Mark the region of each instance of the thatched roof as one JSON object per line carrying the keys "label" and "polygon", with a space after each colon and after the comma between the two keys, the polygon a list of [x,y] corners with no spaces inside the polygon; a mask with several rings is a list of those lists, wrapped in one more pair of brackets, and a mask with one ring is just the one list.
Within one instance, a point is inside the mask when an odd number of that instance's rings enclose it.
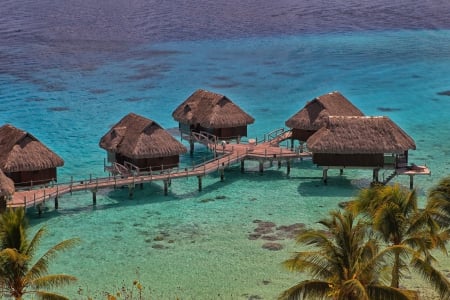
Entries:
{"label": "thatched roof", "polygon": [[173,118],[180,123],[194,125],[198,124],[205,128],[228,128],[232,127],[245,126],[254,122],[254,118],[249,115],[236,105],[229,99],[225,96],[205,90],[200,89],[195,92],[180,105],[176,109],[172,114]]}
{"label": "thatched roof", "polygon": [[390,119],[387,117],[344,117],[330,116],[327,126],[322,128],[312,135],[307,141],[308,149],[314,153],[333,153],[344,154],[365,153],[369,154],[380,153],[401,153],[409,149],[417,149],[414,140],[409,136]]}
{"label": "thatched roof", "polygon": [[329,116],[363,116],[364,114],[340,93],[335,91],[318,97],[308,102],[303,109],[302,109],[285,122],[286,126],[297,129],[310,130],[317,130],[325,126]]}
{"label": "thatched roof", "polygon": [[7,124],[0,128],[0,168],[5,172],[33,171],[63,166],[64,162],[60,157],[44,145],[32,135],[11,125]]}
{"label": "thatched roof", "polygon": [[101,148],[123,155],[127,157],[136,159],[145,158],[165,157],[177,155],[187,152],[187,149],[171,135],[155,122],[149,119],[133,113],[130,113],[123,118],[108,131],[101,139],[99,144]]}
{"label": "thatched roof", "polygon": [[0,170],[0,196],[10,196],[15,193],[15,188],[13,180],[8,177],[3,173],[1,169]]}

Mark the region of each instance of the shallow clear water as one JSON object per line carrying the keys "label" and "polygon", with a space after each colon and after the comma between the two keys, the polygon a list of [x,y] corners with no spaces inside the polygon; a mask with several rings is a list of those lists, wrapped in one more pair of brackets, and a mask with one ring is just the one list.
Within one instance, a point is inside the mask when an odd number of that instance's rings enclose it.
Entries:
{"label": "shallow clear water", "polygon": [[[450,40],[446,1],[390,4],[381,1],[323,4],[299,4],[294,1],[251,1],[244,5],[219,1],[211,7],[208,1],[189,6],[189,0],[164,3],[134,1],[126,5],[119,1],[91,3],[87,1],[51,2],[7,1],[0,15],[0,36],[5,43],[0,43],[0,123],[10,123],[31,133],[64,158],[65,166],[59,170],[60,181],[103,176],[104,151],[98,147],[99,138],[128,111],[138,113],[154,120],[166,129],[178,126],[171,116],[172,111],[196,89],[203,88],[226,95],[257,120],[249,128],[249,137],[261,137],[264,133],[284,126],[284,122],[313,98],[337,89],[368,115],[388,115],[416,141],[417,150],[411,151],[410,162],[429,165],[432,176],[415,177],[422,202],[428,189],[449,173],[450,96],[438,94],[449,90]],[[32,209],[29,213],[33,231],[45,224],[50,231],[41,248],[45,249],[63,239],[79,236],[82,241],[75,249],[64,254],[52,264],[52,272],[67,272],[80,278],[78,284],[61,289],[73,299],[85,299],[84,294],[102,298],[102,291],[114,292],[124,282],[130,288],[134,279],[139,279],[154,299],[247,299],[253,296],[271,299],[301,278],[284,270],[280,264],[296,249],[293,240],[276,231],[284,248],[279,251],[262,250],[263,239],[252,240],[248,237],[257,227],[255,220],[269,221],[281,225],[303,223],[313,226],[340,202],[350,199],[371,177],[371,171],[346,170],[343,176],[330,171],[329,185],[324,186],[320,179],[322,172],[308,161],[296,161],[287,177],[286,167],[268,166],[263,176],[255,172],[257,166],[249,162],[243,175],[238,166],[227,169],[223,183],[215,173],[203,179],[203,191],[197,192],[197,178],[174,180],[166,197],[160,182],[145,185],[130,201],[127,189],[102,191],[97,198],[97,206],[93,208],[90,192],[81,192],[61,197],[57,211],[47,202],[48,209],[40,219]],[[198,161],[211,155],[198,145],[194,159]],[[397,177],[394,181],[408,186],[408,178]],[[450,261],[441,260],[443,270],[450,269]],[[190,164],[192,160],[187,156],[182,158],[183,163]]]}

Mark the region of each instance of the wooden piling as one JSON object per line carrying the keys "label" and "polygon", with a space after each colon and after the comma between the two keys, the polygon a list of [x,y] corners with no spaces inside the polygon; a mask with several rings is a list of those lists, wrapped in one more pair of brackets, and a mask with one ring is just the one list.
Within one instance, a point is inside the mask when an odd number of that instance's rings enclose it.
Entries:
{"label": "wooden piling", "polygon": [[328,169],[324,168],[323,171],[323,180],[324,184],[327,184],[327,173]]}
{"label": "wooden piling", "polygon": [[59,207],[58,196],[56,196],[54,200],[54,204],[56,211]]}
{"label": "wooden piling", "polygon": [[287,175],[289,175],[290,174],[291,164],[290,160],[287,160]]}
{"label": "wooden piling", "polygon": [[223,162],[222,165],[219,167],[220,179],[223,183],[224,180],[224,171],[225,167]]}
{"label": "wooden piling", "polygon": [[202,176],[197,176],[198,180],[198,190],[201,191],[202,191]]}
{"label": "wooden piling", "polygon": [[96,196],[97,192],[96,190],[92,190],[92,194],[93,206],[96,206],[97,201],[97,197]]}
{"label": "wooden piling", "polygon": [[164,196],[167,196],[168,194],[168,187],[169,183],[168,185],[168,180],[165,180],[163,181],[164,185]]}
{"label": "wooden piling", "polygon": [[194,140],[193,142],[192,137],[189,142],[190,146],[190,155],[193,156],[194,150]]}
{"label": "wooden piling", "polygon": [[340,174],[342,177],[343,173],[343,169],[340,169]]}
{"label": "wooden piling", "polygon": [[245,169],[245,163],[243,158],[240,163],[241,174],[242,173],[244,173]]}
{"label": "wooden piling", "polygon": [[134,184],[129,184],[128,188],[129,194],[129,198],[132,199],[134,195],[134,188],[135,188]]}
{"label": "wooden piling", "polygon": [[375,182],[379,182],[379,169],[373,169],[373,181]]}
{"label": "wooden piling", "polygon": [[414,186],[414,175],[409,175],[410,177],[410,190],[413,190]]}
{"label": "wooden piling", "polygon": [[262,173],[263,173],[264,169],[263,161],[261,159],[259,162],[259,172]]}

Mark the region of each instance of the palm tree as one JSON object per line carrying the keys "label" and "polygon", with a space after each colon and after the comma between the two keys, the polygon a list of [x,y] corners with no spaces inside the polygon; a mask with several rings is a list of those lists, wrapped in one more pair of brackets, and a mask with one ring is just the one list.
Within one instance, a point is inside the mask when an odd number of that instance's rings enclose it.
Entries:
{"label": "palm tree", "polygon": [[309,251],[298,252],[291,258],[283,263],[290,271],[309,272],[315,279],[302,281],[282,293],[278,299],[346,299],[350,300],[363,299],[415,299],[415,293],[411,291],[388,286],[383,284],[382,271],[393,250],[406,251],[403,246],[394,246],[380,251],[377,239],[373,238],[369,226],[361,221],[356,222],[354,215],[348,211],[344,213],[333,211],[330,219],[323,220],[318,223],[326,227],[327,231],[317,230],[310,230],[302,234],[297,238],[297,242],[305,245],[314,246],[313,250]]}
{"label": "palm tree", "polygon": [[26,232],[27,228],[27,223],[24,210],[20,209],[13,210],[9,209],[0,216],[0,238],[2,249],[0,252],[0,278],[1,294],[20,299],[26,294],[33,294],[40,299],[69,299],[61,295],[44,290],[44,289],[58,286],[76,281],[75,277],[63,274],[48,275],[48,267],[49,263],[58,253],[71,247],[79,240],[71,239],[63,241],[52,247],[33,263],[33,259],[39,244],[45,232],[45,227],[40,228],[32,238],[28,241]]}
{"label": "palm tree", "polygon": [[[409,191],[397,185],[392,186],[377,186],[361,191],[356,200],[350,203],[346,208],[354,213],[362,213],[367,216],[375,231],[379,233],[388,246],[402,246],[410,251],[400,251],[398,247],[394,252],[394,261],[391,276],[391,287],[399,287],[401,278],[405,271],[409,270],[409,265],[411,266],[439,291],[442,298],[450,297],[449,291],[450,285],[447,279],[431,265],[435,260],[431,253],[432,249],[439,248],[446,254],[445,245],[449,238],[448,230],[442,228],[436,220],[441,211],[434,206],[428,204],[424,210],[418,210],[416,191]],[[412,261],[406,261],[412,257]],[[412,256],[408,255],[413,252]]]}
{"label": "palm tree", "polygon": [[428,197],[428,203],[435,208],[437,208],[444,213],[444,217],[440,213],[439,216],[435,216],[435,219],[440,222],[441,225],[445,227],[450,227],[450,176],[448,176],[442,179],[441,179],[439,183],[430,190]]}

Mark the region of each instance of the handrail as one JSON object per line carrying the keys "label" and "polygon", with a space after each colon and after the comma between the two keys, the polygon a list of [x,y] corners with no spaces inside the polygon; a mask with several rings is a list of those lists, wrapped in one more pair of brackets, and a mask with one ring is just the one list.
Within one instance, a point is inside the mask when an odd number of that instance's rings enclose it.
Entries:
{"label": "handrail", "polygon": [[285,129],[283,128],[278,128],[280,129],[276,129],[266,134],[267,138],[267,142],[268,140],[269,142],[276,138],[285,132]]}
{"label": "handrail", "polygon": [[[128,167],[114,162],[111,166],[121,171],[108,176],[109,177],[93,178],[90,174],[88,179],[74,180],[72,175],[69,182],[62,182],[54,183],[49,187],[42,188],[39,193],[34,195],[34,203],[67,193],[75,191],[90,190],[121,185],[133,185],[140,182],[146,182],[156,180],[164,180],[172,178],[179,178],[189,176],[203,176],[220,169],[226,165],[228,166],[248,156],[253,156],[252,152],[247,149],[238,150],[233,144],[225,148],[221,155],[215,152],[213,157],[209,159],[204,158],[201,162],[196,163],[192,160],[192,166],[185,164],[162,165],[156,170],[149,169],[148,171],[141,169],[129,162],[123,163]],[[299,157],[299,151],[284,154],[284,148],[280,147],[279,154],[288,157]],[[24,205],[33,205],[32,199],[24,199]],[[139,172],[130,172],[130,169],[136,170]],[[267,153],[255,155],[263,155],[267,157]],[[24,190],[29,190],[29,187],[24,187]],[[42,196],[41,192],[45,190],[45,194]],[[22,205],[15,202],[14,205]],[[33,195],[31,191],[29,195]]]}
{"label": "handrail", "polygon": [[127,161],[124,161],[124,167],[128,169],[128,171],[134,174],[139,175],[140,169],[139,167]]}

